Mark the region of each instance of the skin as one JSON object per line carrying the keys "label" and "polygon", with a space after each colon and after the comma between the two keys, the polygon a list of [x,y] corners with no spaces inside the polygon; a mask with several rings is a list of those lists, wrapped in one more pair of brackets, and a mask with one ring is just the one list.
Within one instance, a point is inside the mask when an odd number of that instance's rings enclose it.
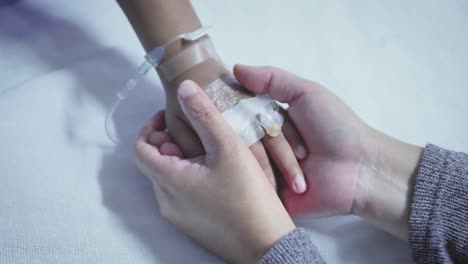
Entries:
{"label": "skin", "polygon": [[[249,149],[223,119],[201,88],[191,81],[187,81],[181,84],[178,95],[182,109],[199,136],[207,154],[183,160],[181,150],[164,131],[165,126],[162,112],[158,114],[142,131],[136,145],[136,158],[138,166],[152,181],[162,215],[202,245],[232,263],[255,263],[275,242],[295,228],[293,223],[260,166]],[[232,140],[225,140],[226,135]]]}
{"label": "skin", "polygon": [[250,67],[238,65],[234,70],[236,77],[246,87],[256,93],[268,93],[277,100],[290,105],[287,113],[303,138],[309,154],[300,164],[310,188],[304,194],[298,195],[284,188],[280,191],[282,199],[289,213],[294,216],[306,215],[321,216],[352,214],[362,216],[380,227],[405,240],[408,236],[409,207],[419,160],[422,153],[422,148],[399,141],[368,126],[344,103],[327,89],[319,84],[299,77],[293,74],[271,67]]}
{"label": "skin", "polygon": [[[136,145],[137,161],[144,174],[152,179],[162,212],[170,221],[207,248],[230,262],[250,263],[256,260],[270,248],[275,242],[294,228],[290,217],[284,214],[285,210],[272,188],[265,183],[266,176],[252,156],[240,142],[238,137],[220,119],[217,111],[194,83],[187,81],[182,84],[179,93],[184,112],[200,137],[207,151],[206,155],[190,159],[184,158],[181,150],[164,130],[160,115],[145,127]],[[423,148],[401,142],[370,127],[355,115],[350,108],[323,86],[290,73],[271,67],[256,67],[237,65],[234,70],[237,79],[248,89],[256,93],[269,93],[274,99],[290,104],[287,113],[303,139],[309,155],[300,162],[310,188],[303,194],[299,195],[286,188],[279,190],[282,201],[290,215],[330,215],[355,214],[363,217],[402,239],[408,239],[409,210],[416,172]],[[198,92],[188,97],[182,95],[182,86],[195,86]]]}
{"label": "skin", "polygon": [[[146,51],[148,52],[155,47],[163,44],[170,39],[179,34],[194,31],[202,26],[193,8],[188,0],[117,0],[119,4],[130,22]],[[194,157],[204,153],[203,147],[190,123],[186,118],[177,100],[177,89],[184,80],[190,79],[197,83],[200,87],[204,88],[210,83],[218,79],[222,76],[231,73],[221,62],[211,59],[195,66],[183,73],[173,80],[169,81],[159,72],[166,94],[166,103],[165,120],[167,128],[173,139],[179,146],[186,157]],[[249,148],[257,159],[274,188],[276,188],[276,182],[270,159],[274,161],[285,181],[294,192],[301,193],[305,191],[307,187],[298,160],[305,158],[307,154],[306,149],[302,144],[302,140],[296,130],[287,119],[281,134],[274,138],[267,136]],[[169,60],[183,50],[198,42],[178,41],[168,47],[162,63]]]}

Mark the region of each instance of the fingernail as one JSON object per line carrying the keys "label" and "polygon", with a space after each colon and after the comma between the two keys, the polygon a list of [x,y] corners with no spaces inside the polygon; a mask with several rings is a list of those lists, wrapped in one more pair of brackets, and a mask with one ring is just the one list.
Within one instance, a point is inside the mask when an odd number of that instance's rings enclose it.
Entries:
{"label": "fingernail", "polygon": [[196,84],[193,81],[187,80],[183,82],[182,82],[179,87],[178,92],[179,97],[180,97],[183,99],[185,99],[193,95],[198,92],[198,88]]}
{"label": "fingernail", "polygon": [[303,175],[299,173],[297,174],[296,174],[293,185],[294,190],[298,193],[301,193],[305,192],[306,188],[306,184],[305,180],[304,175]]}
{"label": "fingernail", "polygon": [[298,145],[297,147],[296,145],[295,151],[297,158],[302,159],[306,157],[307,153],[307,152],[304,146],[302,145]]}

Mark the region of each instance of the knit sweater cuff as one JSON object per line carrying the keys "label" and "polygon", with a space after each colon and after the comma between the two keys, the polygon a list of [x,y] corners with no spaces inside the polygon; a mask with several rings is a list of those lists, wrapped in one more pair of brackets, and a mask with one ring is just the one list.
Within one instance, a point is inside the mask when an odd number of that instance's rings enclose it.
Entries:
{"label": "knit sweater cuff", "polygon": [[262,258],[259,262],[261,264],[288,264],[292,263],[297,264],[304,264],[308,263],[313,264],[325,263],[317,251],[316,247],[314,245],[309,236],[304,229],[299,228],[294,230],[284,237],[273,246]]}
{"label": "knit sweater cuff", "polygon": [[468,186],[468,154],[453,152],[429,144],[425,149],[420,163],[412,201],[410,219],[410,246],[413,263],[448,263],[457,262],[461,263],[468,258],[468,198],[467,194]]}

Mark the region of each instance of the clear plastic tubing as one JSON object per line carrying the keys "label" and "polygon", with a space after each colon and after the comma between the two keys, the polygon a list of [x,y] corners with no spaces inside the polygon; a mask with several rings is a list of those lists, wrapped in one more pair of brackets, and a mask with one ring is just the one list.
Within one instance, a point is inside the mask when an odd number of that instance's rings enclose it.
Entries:
{"label": "clear plastic tubing", "polygon": [[212,26],[204,26],[194,31],[181,34],[171,39],[164,44],[160,46],[155,48],[145,55],[145,60],[136,73],[129,79],[121,90],[117,93],[117,97],[107,114],[105,121],[105,128],[107,135],[111,141],[118,145],[119,141],[116,135],[114,130],[111,125],[112,125],[112,119],[115,112],[121,103],[128,97],[131,92],[152,68],[158,67],[161,61],[165,55],[165,49],[170,45],[179,40],[191,41],[195,41],[208,34],[208,33],[212,28]]}

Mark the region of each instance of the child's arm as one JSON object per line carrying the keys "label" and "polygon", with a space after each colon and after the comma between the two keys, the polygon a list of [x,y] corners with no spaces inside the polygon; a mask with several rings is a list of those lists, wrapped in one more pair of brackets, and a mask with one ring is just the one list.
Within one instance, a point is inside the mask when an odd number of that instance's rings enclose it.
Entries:
{"label": "child's arm", "polygon": [[[179,60],[185,62],[177,66],[179,55],[196,45],[201,45],[202,42],[211,44],[208,37],[204,37],[196,41],[190,42],[180,40],[167,47],[162,64],[175,61],[175,67],[184,69],[175,76],[168,77],[161,69],[157,69],[166,93],[166,111],[165,118],[167,127],[171,135],[181,148],[186,157],[193,157],[204,153],[203,148],[198,138],[189,125],[178,103],[176,90],[182,81],[189,79],[195,82],[205,90],[209,96],[215,103],[219,110],[223,112],[223,106],[229,108],[227,101],[236,101],[253,95],[241,93],[233,93],[229,88],[217,89],[210,89],[210,84],[231,73],[218,58],[205,59],[189,68],[184,68],[187,64],[187,60]],[[200,28],[201,24],[189,0],[118,0],[119,4],[128,18],[143,45],[147,52],[158,46],[162,45],[181,33],[191,32]],[[291,187],[297,186],[293,180],[298,180],[304,184],[300,185],[305,188],[305,183],[296,156],[306,156],[306,152],[295,156],[293,149],[298,149],[301,141],[297,132],[289,127],[289,135],[280,134],[276,137],[265,136],[262,141],[252,145],[251,149],[271,181],[275,183],[273,172],[265,148],[269,152],[281,172]],[[212,47],[214,57],[218,56]],[[210,90],[217,91],[210,96]],[[222,86],[223,82],[216,83]]]}

